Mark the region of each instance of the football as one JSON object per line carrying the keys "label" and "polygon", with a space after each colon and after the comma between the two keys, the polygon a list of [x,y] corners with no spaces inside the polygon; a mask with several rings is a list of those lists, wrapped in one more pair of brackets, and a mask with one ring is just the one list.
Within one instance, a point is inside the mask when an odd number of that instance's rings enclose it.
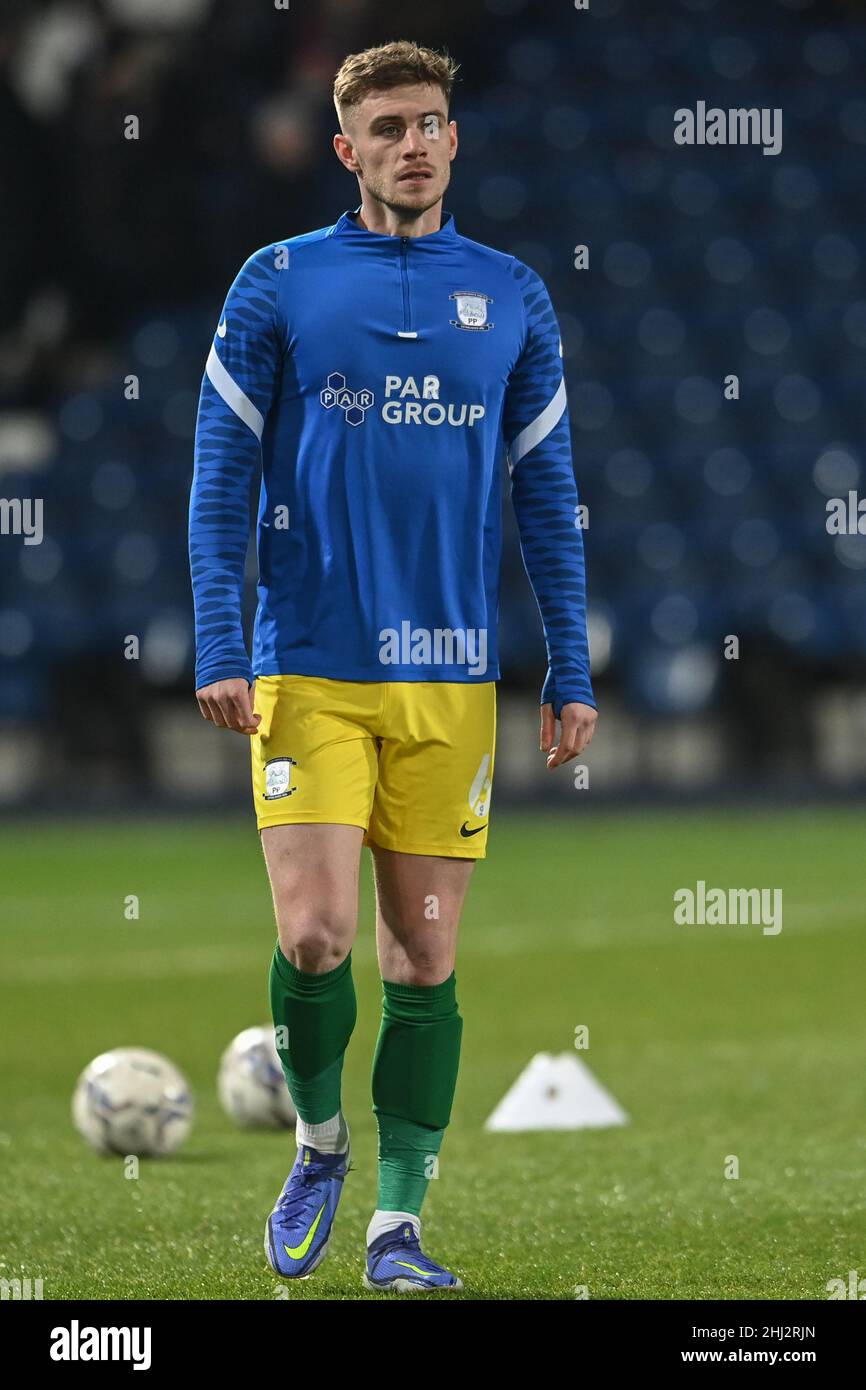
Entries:
{"label": "football", "polygon": [[242,1128],[276,1129],[295,1126],[297,1114],[288,1091],[276,1049],[273,1026],[255,1026],[245,1030],[235,1037],[222,1056],[217,1083],[220,1102],[231,1119]]}
{"label": "football", "polygon": [[73,1099],[73,1118],[79,1133],[97,1152],[143,1156],[164,1156],[176,1151],[191,1130],[194,1105],[191,1090],[183,1074],[169,1059],[151,1049],[123,1047],[98,1055],[85,1069],[78,1080]]}

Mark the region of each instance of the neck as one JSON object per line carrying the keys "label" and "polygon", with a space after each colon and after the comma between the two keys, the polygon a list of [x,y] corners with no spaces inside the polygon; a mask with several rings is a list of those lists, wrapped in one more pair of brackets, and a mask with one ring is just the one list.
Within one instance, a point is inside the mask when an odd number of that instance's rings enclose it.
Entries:
{"label": "neck", "polygon": [[380,202],[373,201],[363,194],[361,208],[355,218],[357,225],[374,233],[391,236],[421,237],[440,230],[443,216],[442,201],[441,197],[431,208],[417,214],[409,213],[402,209],[393,209]]}

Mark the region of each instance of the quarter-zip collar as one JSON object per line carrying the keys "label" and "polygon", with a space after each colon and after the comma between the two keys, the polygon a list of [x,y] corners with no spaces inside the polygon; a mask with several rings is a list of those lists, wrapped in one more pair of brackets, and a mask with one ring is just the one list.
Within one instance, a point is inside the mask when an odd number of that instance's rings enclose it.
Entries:
{"label": "quarter-zip collar", "polygon": [[414,248],[438,248],[457,241],[457,235],[453,214],[443,211],[441,226],[438,230],[419,237],[403,238],[398,234],[393,235],[377,233],[359,225],[354,219],[361,210],[360,204],[357,209],[345,211],[331,229],[330,235],[339,236],[348,240],[367,243],[405,240]]}

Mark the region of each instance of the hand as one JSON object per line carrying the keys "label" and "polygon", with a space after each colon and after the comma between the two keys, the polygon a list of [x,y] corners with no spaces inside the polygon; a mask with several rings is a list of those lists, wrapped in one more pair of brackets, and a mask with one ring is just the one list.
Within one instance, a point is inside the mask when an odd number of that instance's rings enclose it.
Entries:
{"label": "hand", "polygon": [[196,691],[196,697],[203,717],[219,727],[250,735],[257,731],[261,716],[253,711],[255,683],[250,687],[244,678],[231,678],[214,682]]}
{"label": "hand", "polygon": [[559,743],[555,745],[556,723],[552,703],[541,705],[540,749],[548,755],[546,767],[550,770],[580,754],[591,743],[597,719],[597,711],[591,706],[577,702],[570,702],[563,706],[560,719],[561,730]]}

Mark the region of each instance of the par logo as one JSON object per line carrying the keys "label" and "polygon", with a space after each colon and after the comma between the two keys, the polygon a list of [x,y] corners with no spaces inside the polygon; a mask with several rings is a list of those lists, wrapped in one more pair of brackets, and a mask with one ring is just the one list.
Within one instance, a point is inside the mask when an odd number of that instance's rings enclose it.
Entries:
{"label": "par logo", "polygon": [[296,760],[289,757],[280,757],[268,761],[265,766],[265,788],[264,795],[265,799],[280,799],[291,795],[297,788],[291,785],[291,768],[297,765]]}
{"label": "par logo", "polygon": [[367,410],[374,404],[375,398],[374,393],[366,388],[354,391],[347,387],[345,375],[335,372],[329,375],[319,395],[321,405],[328,410],[338,407],[343,411],[345,419],[348,424],[356,427],[363,424]]}

